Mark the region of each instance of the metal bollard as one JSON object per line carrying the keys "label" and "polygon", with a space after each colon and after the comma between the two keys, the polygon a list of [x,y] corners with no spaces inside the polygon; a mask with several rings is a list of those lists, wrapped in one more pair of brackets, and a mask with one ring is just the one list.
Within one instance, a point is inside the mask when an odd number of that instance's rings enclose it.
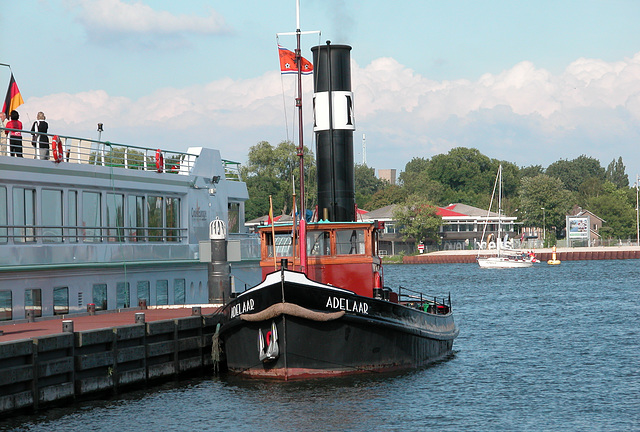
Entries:
{"label": "metal bollard", "polygon": [[192,316],[200,316],[202,315],[201,310],[201,306],[193,306],[192,309]]}
{"label": "metal bollard", "polygon": [[73,333],[74,331],[74,324],[72,320],[63,320],[62,323],[62,331],[64,332],[68,332]]}
{"label": "metal bollard", "polygon": [[90,303],[88,304],[87,305],[87,311],[89,314],[90,315],[95,315],[96,311],[96,307],[94,303]]}
{"label": "metal bollard", "polygon": [[25,313],[25,317],[27,320],[27,322],[34,322],[35,320],[35,314],[33,309],[26,309]]}
{"label": "metal bollard", "polygon": [[145,323],[145,313],[143,312],[136,312],[135,315],[135,323],[137,324],[141,323]]}

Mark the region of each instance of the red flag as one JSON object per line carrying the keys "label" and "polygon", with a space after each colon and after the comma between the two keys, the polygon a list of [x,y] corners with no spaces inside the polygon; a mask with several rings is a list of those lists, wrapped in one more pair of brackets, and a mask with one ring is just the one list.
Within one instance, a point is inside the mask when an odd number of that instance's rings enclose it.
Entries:
{"label": "red flag", "polygon": [[[278,44],[280,63],[281,73],[286,74],[297,73],[297,68],[295,56],[295,53],[279,45]],[[301,57],[302,74],[311,74],[313,71],[313,67],[312,63],[307,60],[303,57]]]}
{"label": "red flag", "polygon": [[10,113],[14,110],[19,106],[23,104],[24,102],[14,78],[13,73],[11,73],[10,81],[6,96],[4,102],[3,111],[9,119],[10,117]]}

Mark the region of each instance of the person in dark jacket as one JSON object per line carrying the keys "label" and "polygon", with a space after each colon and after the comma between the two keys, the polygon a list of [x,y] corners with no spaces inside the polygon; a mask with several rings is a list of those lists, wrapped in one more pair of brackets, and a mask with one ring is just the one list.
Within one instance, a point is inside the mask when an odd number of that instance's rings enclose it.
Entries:
{"label": "person in dark jacket", "polygon": [[6,129],[16,129],[13,131],[5,130],[5,134],[9,136],[10,152],[11,156],[19,157],[23,157],[22,150],[22,135],[20,131],[22,130],[22,122],[19,121],[19,114],[16,110],[12,110],[10,114],[11,120],[5,125]]}
{"label": "person in dark jacket", "polygon": [[37,120],[33,124],[31,130],[33,132],[40,132],[40,134],[32,134],[32,144],[36,149],[36,158],[40,159],[49,160],[49,137],[45,135],[48,131],[48,123],[44,120],[46,120],[45,116],[43,112],[38,112],[37,116]]}

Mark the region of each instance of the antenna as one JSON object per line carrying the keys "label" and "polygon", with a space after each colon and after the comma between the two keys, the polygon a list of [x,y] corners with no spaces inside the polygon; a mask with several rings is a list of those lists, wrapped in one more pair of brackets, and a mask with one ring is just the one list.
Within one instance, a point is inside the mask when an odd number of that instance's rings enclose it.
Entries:
{"label": "antenna", "polygon": [[366,138],[364,133],[363,132],[362,139],[362,149],[363,161],[363,165],[366,165]]}

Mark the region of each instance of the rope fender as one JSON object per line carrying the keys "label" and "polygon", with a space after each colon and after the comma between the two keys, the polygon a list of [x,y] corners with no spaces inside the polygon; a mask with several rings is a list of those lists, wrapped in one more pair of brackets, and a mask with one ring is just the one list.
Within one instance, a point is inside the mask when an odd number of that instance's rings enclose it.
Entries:
{"label": "rope fender", "polygon": [[307,319],[314,321],[330,321],[341,318],[345,314],[344,310],[333,312],[321,312],[313,311],[292,303],[277,303],[260,312],[253,314],[241,314],[240,317],[243,321],[255,322],[268,320],[284,314]]}

